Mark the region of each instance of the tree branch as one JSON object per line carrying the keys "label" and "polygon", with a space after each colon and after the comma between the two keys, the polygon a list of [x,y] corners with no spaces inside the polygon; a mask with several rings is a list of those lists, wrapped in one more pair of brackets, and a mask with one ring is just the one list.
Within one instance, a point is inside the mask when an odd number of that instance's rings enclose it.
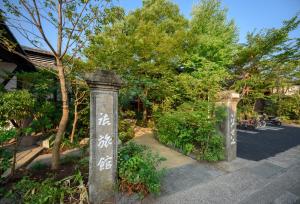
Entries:
{"label": "tree branch", "polygon": [[57,45],[57,53],[59,58],[61,59],[62,43],[62,1],[60,0],[58,2],[57,10],[58,14],[58,28]]}
{"label": "tree branch", "polygon": [[36,13],[38,20],[35,18],[34,14],[30,9],[29,7],[24,0],[20,0],[20,1],[31,17],[34,22],[34,24],[39,31],[43,38],[43,39],[51,50],[53,52],[54,56],[57,56],[57,54],[50,43],[45,35],[45,34],[40,21],[40,17],[39,12],[37,7],[36,2],[37,1],[33,0]]}
{"label": "tree branch", "polygon": [[[24,37],[30,42],[32,41],[28,39],[28,37],[29,36],[24,33],[30,33],[30,35],[34,35],[33,36],[42,40],[44,39],[40,36],[39,36],[36,34],[20,26],[16,26],[11,23],[6,24],[10,27],[14,28]],[[23,30],[25,32],[22,32]],[[22,31],[20,31],[21,29]],[[27,37],[25,37],[26,35]]]}
{"label": "tree branch", "polygon": [[69,44],[70,42],[76,27],[85,9],[89,2],[89,0],[84,4],[84,5],[81,11],[74,24],[72,22],[73,26],[73,27],[68,37],[66,46],[64,50],[62,55],[60,56],[62,57],[64,56],[69,48]]}

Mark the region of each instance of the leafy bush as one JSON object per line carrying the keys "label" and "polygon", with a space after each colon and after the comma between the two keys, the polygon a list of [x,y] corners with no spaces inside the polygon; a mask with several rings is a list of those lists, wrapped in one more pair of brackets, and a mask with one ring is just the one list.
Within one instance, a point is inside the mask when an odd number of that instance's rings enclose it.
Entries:
{"label": "leafy bush", "polygon": [[125,146],[121,147],[119,152],[118,159],[118,174],[120,181],[120,190],[129,194],[136,193],[143,197],[150,193],[159,194],[161,185],[160,181],[164,173],[164,170],[158,170],[159,165],[164,159],[157,154],[153,154],[147,147],[133,143],[134,142],[128,142]]}
{"label": "leafy bush", "polygon": [[14,91],[5,93],[1,93],[0,98],[0,114],[1,120],[7,121],[8,120],[14,120],[16,124],[20,124],[20,121],[26,119],[31,116],[32,116],[33,112],[33,108],[36,102],[32,95],[26,90],[16,90],[18,91]]}
{"label": "leafy bush", "polygon": [[[157,132],[159,141],[167,145],[172,146],[181,150],[186,154],[195,153],[197,157],[202,160],[213,161],[222,160],[224,157],[224,153],[223,138],[217,133],[217,124],[221,121],[224,116],[224,111],[218,108],[216,109],[208,103],[199,103],[195,104],[185,103],[177,108],[177,110],[169,111],[164,113],[158,118],[156,123],[158,131]],[[216,113],[214,116],[211,112]]]}
{"label": "leafy bush", "polygon": [[47,101],[43,103],[38,105],[38,107],[35,107],[35,111],[34,115],[35,119],[33,121],[31,126],[34,130],[36,132],[42,131],[44,132],[48,129],[54,128],[57,123],[58,125],[58,119],[60,118],[60,114],[61,114],[56,108],[53,102],[51,102]]}
{"label": "leafy bush", "polygon": [[76,137],[76,139],[75,139],[73,143],[68,139],[70,138],[67,138],[63,137],[61,145],[61,150],[70,149],[76,148],[80,147],[79,143]]}
{"label": "leafy bush", "polygon": [[289,118],[287,119],[294,120],[300,120],[300,111],[299,107],[300,103],[300,97],[299,95],[296,95],[292,96],[288,96],[281,99],[277,106],[278,106],[278,111],[277,111],[279,116],[285,116]]}
{"label": "leafy bush", "polygon": [[[2,175],[11,165],[11,161],[10,161],[13,155],[12,156],[12,152],[6,149],[1,148],[0,151],[0,175]],[[1,181],[1,177],[0,179]]]}
{"label": "leafy bush", "polygon": [[[7,149],[4,148],[6,147],[0,147],[0,175],[2,175],[11,165],[11,161],[10,161],[13,155],[11,150]],[[16,137],[17,133],[16,129],[14,128],[8,130],[0,126],[0,144],[1,146],[6,142]],[[6,125],[5,123],[2,124]],[[1,181],[1,177],[0,179]]]}
{"label": "leafy bush", "polygon": [[8,130],[1,127],[0,128],[0,145],[3,145],[3,143],[9,141],[11,139],[15,138],[15,137],[17,133],[16,129],[15,128],[9,129]]}
{"label": "leafy bush", "polygon": [[123,142],[121,143],[125,143],[130,140],[134,137],[134,125],[132,120],[128,119],[124,119],[119,121],[119,139]]}
{"label": "leafy bush", "polygon": [[85,157],[83,158],[78,161],[78,165],[83,167],[87,167],[88,169],[89,165],[89,157]]}

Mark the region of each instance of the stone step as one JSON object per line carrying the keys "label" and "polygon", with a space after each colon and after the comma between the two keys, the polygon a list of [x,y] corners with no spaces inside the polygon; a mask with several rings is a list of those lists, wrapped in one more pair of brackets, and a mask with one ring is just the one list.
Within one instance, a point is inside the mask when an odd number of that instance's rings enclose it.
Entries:
{"label": "stone step", "polygon": [[[16,162],[16,166],[15,168],[16,170],[22,167],[23,167],[28,164],[34,159],[43,151],[44,147],[36,146],[34,146],[28,149],[17,153]],[[11,171],[11,168],[9,168],[0,176],[3,178],[5,178],[10,175]]]}

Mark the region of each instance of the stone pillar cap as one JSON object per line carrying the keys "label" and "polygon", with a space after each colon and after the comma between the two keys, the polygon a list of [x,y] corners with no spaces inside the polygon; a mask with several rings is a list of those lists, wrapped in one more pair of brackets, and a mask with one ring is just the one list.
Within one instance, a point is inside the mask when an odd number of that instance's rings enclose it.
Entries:
{"label": "stone pillar cap", "polygon": [[223,91],[219,93],[220,98],[223,99],[240,99],[240,94],[235,92],[236,91],[230,90],[226,91]]}
{"label": "stone pillar cap", "polygon": [[84,74],[86,75],[84,77],[89,87],[91,87],[108,86],[118,88],[119,90],[120,86],[121,88],[122,82],[118,75],[114,72],[110,70],[97,70],[96,72]]}

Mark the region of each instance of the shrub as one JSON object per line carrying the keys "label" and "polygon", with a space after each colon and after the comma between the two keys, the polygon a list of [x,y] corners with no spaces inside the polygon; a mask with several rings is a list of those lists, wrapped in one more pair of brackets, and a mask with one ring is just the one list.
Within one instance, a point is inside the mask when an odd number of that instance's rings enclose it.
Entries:
{"label": "shrub", "polygon": [[44,132],[48,129],[54,128],[57,123],[58,125],[58,118],[60,118],[60,112],[56,110],[54,103],[47,101],[43,103],[38,105],[38,107],[35,107],[34,119],[31,126],[34,130],[36,132],[40,132],[40,131]]}
{"label": "shrub", "polygon": [[[0,151],[0,175],[2,175],[11,165],[11,161],[10,161],[13,155],[12,156],[12,152],[6,149],[1,148]],[[0,182],[1,180],[3,178],[0,178]]]}
{"label": "shrub", "polygon": [[126,192],[129,194],[138,193],[142,197],[146,196],[148,193],[159,194],[161,185],[160,181],[164,173],[164,170],[158,170],[159,165],[164,159],[157,154],[153,154],[147,147],[133,143],[134,142],[128,142],[125,146],[121,147],[119,152],[118,159],[118,173],[120,185],[119,186],[121,191]]}
{"label": "shrub", "polygon": [[11,120],[10,121],[14,120],[15,124],[20,124],[20,120],[21,121],[28,118],[32,116],[33,112],[33,109],[36,102],[32,95],[26,90],[16,90],[18,91],[14,91],[5,93],[1,93],[0,100],[0,112],[1,116],[0,119],[3,121]]}
{"label": "shrub", "polygon": [[[16,129],[14,128],[8,130],[0,126],[0,147],[1,145],[0,150],[0,175],[2,175],[11,165],[11,160],[13,155],[12,151],[7,148],[4,147],[2,145],[12,139],[16,137],[17,133]],[[0,178],[0,182],[2,179],[3,178]]]}
{"label": "shrub", "polygon": [[[159,141],[167,145],[180,149],[185,154],[195,153],[197,157],[202,160],[213,161],[222,160],[224,157],[224,149],[222,136],[218,134],[217,128],[217,124],[221,121],[224,116],[224,111],[218,109],[214,110],[214,107],[207,103],[190,104],[186,103],[178,107],[178,109],[169,111],[164,113],[158,118],[156,123],[158,136]],[[210,113],[212,112],[218,114],[218,116]],[[207,110],[211,110],[211,112]]]}
{"label": "shrub", "polygon": [[124,119],[119,121],[119,139],[123,142],[121,143],[125,143],[130,140],[134,137],[134,125],[132,120],[128,119]]}
{"label": "shrub", "polygon": [[84,157],[78,161],[78,164],[80,167],[87,168],[89,167],[89,157]]}
{"label": "shrub", "polygon": [[79,143],[77,139],[76,137],[75,139],[72,144],[72,142],[71,142],[69,138],[63,137],[61,145],[61,150],[72,149],[80,147]]}
{"label": "shrub", "polygon": [[11,139],[15,138],[15,137],[17,133],[16,129],[14,128],[10,129],[6,129],[0,126],[0,144],[2,147],[3,143],[7,142]]}

